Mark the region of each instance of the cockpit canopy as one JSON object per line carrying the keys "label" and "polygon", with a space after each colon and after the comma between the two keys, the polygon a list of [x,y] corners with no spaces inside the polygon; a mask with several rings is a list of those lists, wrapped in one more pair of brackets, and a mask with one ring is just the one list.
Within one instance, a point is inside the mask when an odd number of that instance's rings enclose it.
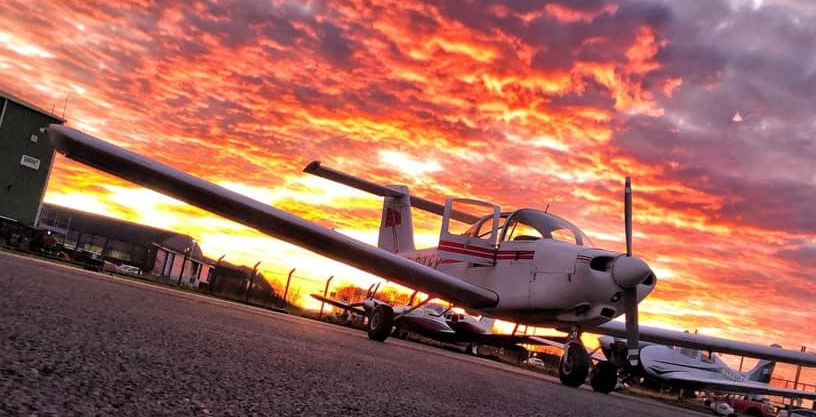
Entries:
{"label": "cockpit canopy", "polygon": [[[576,226],[568,221],[557,216],[539,210],[529,209],[521,209],[514,212],[502,213],[500,217],[497,234],[501,241],[535,240],[544,239],[552,239],[580,246],[594,246],[589,237]],[[492,227],[492,216],[484,216],[463,234],[467,236],[485,239],[490,236]]]}

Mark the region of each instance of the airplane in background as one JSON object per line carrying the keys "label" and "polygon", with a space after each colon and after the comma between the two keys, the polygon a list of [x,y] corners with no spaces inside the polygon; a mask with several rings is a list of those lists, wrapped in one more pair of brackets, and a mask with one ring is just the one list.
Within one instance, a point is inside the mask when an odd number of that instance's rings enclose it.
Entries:
{"label": "airplane in background", "polygon": [[[410,332],[444,343],[466,345],[466,352],[473,355],[478,355],[480,346],[490,346],[524,353],[525,359],[528,353],[520,344],[563,347],[564,338],[553,336],[542,337],[527,335],[493,333],[494,319],[486,316],[478,318],[434,302],[427,302],[416,308],[411,305],[391,306],[396,318],[392,335],[404,340]],[[310,294],[314,299],[369,319],[376,306],[384,302],[370,296],[358,303],[349,303],[315,294]]]}
{"label": "airplane in background", "polygon": [[[752,370],[742,372],[731,368],[713,351],[640,342],[640,365],[626,370],[628,378],[642,377],[659,383],[691,392],[696,391],[719,393],[731,393],[773,395],[788,398],[816,399],[816,392],[804,391],[775,387],[769,385],[776,364],[773,360],[761,359]],[[624,362],[627,349],[625,340],[609,336],[600,336],[599,346],[605,357],[611,362]],[[782,350],[779,345],[770,345],[771,349]]]}
{"label": "airplane in background", "polygon": [[[590,240],[579,228],[568,221],[545,211],[530,209],[503,211],[497,205],[472,199],[448,198],[443,205],[410,195],[406,186],[382,186],[323,166],[315,160],[304,171],[384,197],[378,246],[372,246],[325,227],[298,217],[65,126],[51,125],[47,132],[54,148],[67,157],[256,229],[271,236],[427,294],[432,298],[444,299],[472,313],[536,327],[552,327],[567,332],[558,375],[563,384],[576,387],[584,383],[589,374],[594,389],[603,392],[610,392],[617,383],[618,369],[626,364],[610,360],[594,365],[580,338],[583,330],[627,338],[626,362],[635,367],[639,361],[639,340],[702,349],[711,349],[753,357],[765,357],[806,366],[816,366],[816,355],[713,338],[695,337],[681,333],[638,325],[638,304],[656,287],[656,276],[646,263],[632,254],[632,216],[631,187],[627,177],[624,194],[626,253],[595,248]],[[438,247],[417,250],[414,246],[411,207],[443,216]],[[373,307],[368,320],[368,337],[382,342],[388,338],[395,323],[422,304],[397,312],[388,304],[382,303]],[[610,320],[624,314],[625,324]]]}

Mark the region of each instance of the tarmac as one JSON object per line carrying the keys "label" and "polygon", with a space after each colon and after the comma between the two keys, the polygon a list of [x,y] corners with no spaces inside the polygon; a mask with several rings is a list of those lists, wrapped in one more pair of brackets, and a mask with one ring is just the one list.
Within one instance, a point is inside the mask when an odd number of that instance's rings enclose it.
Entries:
{"label": "tarmac", "polygon": [[652,400],[616,394],[608,395],[562,386],[553,378],[508,365],[391,338],[384,343],[369,341],[364,332],[265,310],[136,280],[94,273],[51,262],[0,252],[0,415],[134,415],[383,416],[674,416],[705,415]]}

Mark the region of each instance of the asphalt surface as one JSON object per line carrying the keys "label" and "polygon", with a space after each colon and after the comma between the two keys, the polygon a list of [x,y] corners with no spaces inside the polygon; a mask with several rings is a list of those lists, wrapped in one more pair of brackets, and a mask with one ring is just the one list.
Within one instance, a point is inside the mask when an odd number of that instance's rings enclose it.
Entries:
{"label": "asphalt surface", "polygon": [[368,340],[362,332],[271,312],[131,280],[117,278],[0,252],[0,415],[113,415],[424,416],[688,416],[696,413],[649,400],[568,388],[537,374],[490,361],[393,339],[380,343]]}

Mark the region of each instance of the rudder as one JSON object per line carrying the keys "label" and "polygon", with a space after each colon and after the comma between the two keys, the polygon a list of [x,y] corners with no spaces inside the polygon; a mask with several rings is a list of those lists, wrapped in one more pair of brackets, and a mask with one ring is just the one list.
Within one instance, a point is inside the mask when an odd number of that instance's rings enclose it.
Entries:
{"label": "rudder", "polygon": [[747,379],[751,381],[762,383],[769,383],[776,363],[772,361],[764,360],[760,360],[757,364],[752,370],[747,373]]}
{"label": "rudder", "polygon": [[387,187],[401,193],[401,196],[390,196],[384,197],[383,208],[378,243],[378,247],[393,253],[411,251],[415,249],[413,237],[413,233],[410,198],[408,187],[400,185],[390,185]]}

